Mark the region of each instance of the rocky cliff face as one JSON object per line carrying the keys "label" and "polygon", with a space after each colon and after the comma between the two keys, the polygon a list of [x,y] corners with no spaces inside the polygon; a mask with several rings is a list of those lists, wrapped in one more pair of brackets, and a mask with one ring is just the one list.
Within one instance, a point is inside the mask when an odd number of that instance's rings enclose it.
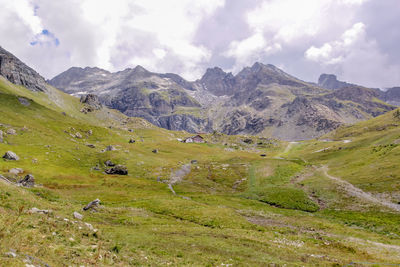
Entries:
{"label": "rocky cliff face", "polygon": [[19,59],[4,49],[0,47],[0,74],[12,83],[24,86],[30,90],[35,91],[40,91],[44,92],[47,91],[45,79],[32,69],[19,60]]}
{"label": "rocky cliff face", "polygon": [[[271,136],[287,140],[298,140],[318,137],[338,127],[344,123],[351,123],[378,115],[394,108],[378,100],[380,94],[373,90],[340,82],[333,76],[322,76],[320,86],[302,81],[273,66],[256,63],[252,66],[245,68],[236,75],[228,73],[217,67],[208,69],[201,79],[194,82],[190,82],[175,74],[159,74],[150,72],[139,66],[135,68],[113,73],[96,68],[73,68],[59,75],[50,81],[52,85],[72,94],[78,95],[90,93],[98,95],[101,102],[109,107],[117,109],[129,116],[141,117],[158,126],[173,130],[185,130],[191,132],[209,132],[214,130],[229,134],[253,134],[263,136]],[[322,87],[328,87],[334,91],[328,90]]]}

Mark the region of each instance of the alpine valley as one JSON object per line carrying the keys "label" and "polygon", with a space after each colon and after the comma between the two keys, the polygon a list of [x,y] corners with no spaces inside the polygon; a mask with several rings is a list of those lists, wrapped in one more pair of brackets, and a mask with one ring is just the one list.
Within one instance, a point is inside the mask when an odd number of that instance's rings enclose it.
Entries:
{"label": "alpine valley", "polygon": [[48,82],[35,71],[5,49],[0,48],[0,237],[0,266],[42,267],[47,266],[391,266],[400,263],[400,110],[393,106],[400,102],[399,87],[382,91],[338,81],[334,75],[322,75],[317,84],[302,81],[271,65],[256,63],[235,75],[216,68],[208,69],[200,80],[189,82],[175,74],[156,74],[139,67],[114,73],[96,68],[71,68]]}

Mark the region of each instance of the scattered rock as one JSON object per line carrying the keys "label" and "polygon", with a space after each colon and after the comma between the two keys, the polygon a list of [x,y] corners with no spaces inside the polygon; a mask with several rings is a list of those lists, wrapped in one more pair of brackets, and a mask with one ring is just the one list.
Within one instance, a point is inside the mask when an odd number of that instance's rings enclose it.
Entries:
{"label": "scattered rock", "polygon": [[130,143],[134,143],[137,142],[133,139],[130,139],[129,142]]}
{"label": "scattered rock", "polygon": [[253,143],[253,140],[249,138],[247,138],[243,140],[244,143],[251,144]]}
{"label": "scattered rock", "polygon": [[113,151],[117,150],[114,146],[110,145],[106,147],[105,150],[106,151]]}
{"label": "scattered rock", "polygon": [[191,160],[191,164],[197,164],[199,162],[196,160]]}
{"label": "scattered rock", "polygon": [[87,135],[90,136],[94,133],[93,132],[91,129],[87,131]]}
{"label": "scattered rock", "polygon": [[61,112],[62,115],[66,116],[67,115],[66,112]]}
{"label": "scattered rock", "polygon": [[89,223],[85,223],[85,224],[90,230],[94,230],[93,226]]}
{"label": "scattered rock", "polygon": [[99,171],[100,169],[99,165],[97,165],[91,169],[94,169],[92,170]]}
{"label": "scattered rock", "polygon": [[104,162],[105,165],[109,167],[112,167],[116,165],[116,164],[111,161],[112,160],[108,160]]}
{"label": "scattered rock", "polygon": [[125,175],[129,174],[128,173],[128,171],[126,167],[122,165],[116,165],[116,166],[106,170],[105,173],[108,174]]}
{"label": "scattered rock", "polygon": [[158,153],[158,149],[155,149],[151,151],[154,153]]}
{"label": "scattered rock", "polygon": [[27,174],[29,175],[26,175],[23,179],[18,182],[18,184],[19,184],[25,187],[34,187],[35,183],[34,176],[31,174]]}
{"label": "scattered rock", "polygon": [[76,132],[74,136],[75,138],[82,139],[82,137],[81,133],[77,132]]}
{"label": "scattered rock", "polygon": [[90,148],[95,148],[95,145],[93,144],[85,144]]}
{"label": "scattered rock", "polygon": [[128,129],[129,132],[134,132],[134,130],[132,129]]}
{"label": "scattered rock", "polygon": [[33,157],[32,162],[34,164],[38,163],[38,161],[35,157],[34,159]]}
{"label": "scattered rock", "polygon": [[13,168],[9,170],[9,173],[14,175],[18,175],[24,172],[24,170],[20,168]]}
{"label": "scattered rock", "polygon": [[94,209],[100,204],[100,200],[98,199],[94,199],[96,200],[92,201],[86,205],[83,209],[85,211],[90,209]]}
{"label": "scattered rock", "polygon": [[3,143],[3,132],[4,131],[0,130],[0,143]]}
{"label": "scattered rock", "polygon": [[7,252],[5,254],[6,257],[14,258],[18,256],[17,255],[15,252],[11,251]]}
{"label": "scattered rock", "polygon": [[73,214],[74,218],[79,219],[77,220],[82,220],[83,219],[83,215],[77,212],[74,212]]}
{"label": "scattered rock", "polygon": [[32,208],[28,211],[28,212],[32,214],[48,214],[52,212],[51,210],[41,210],[35,207],[34,207]]}
{"label": "scattered rock", "polygon": [[18,99],[21,105],[22,104],[24,106],[30,106],[31,103],[30,102],[28,99],[21,97],[18,98]]}
{"label": "scattered rock", "polygon": [[3,157],[4,159],[9,160],[18,160],[20,159],[15,153],[11,151],[7,151]]}
{"label": "scattered rock", "polygon": [[266,154],[262,154],[259,156],[263,157],[266,157]]}
{"label": "scattered rock", "polygon": [[16,130],[11,128],[12,129],[8,129],[6,133],[9,135],[16,135],[17,134]]}

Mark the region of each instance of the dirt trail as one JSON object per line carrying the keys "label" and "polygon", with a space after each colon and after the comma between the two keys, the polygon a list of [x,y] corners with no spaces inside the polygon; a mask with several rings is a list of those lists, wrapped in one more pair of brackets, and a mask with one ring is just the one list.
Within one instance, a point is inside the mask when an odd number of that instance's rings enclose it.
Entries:
{"label": "dirt trail", "polygon": [[284,151],[280,153],[276,156],[275,155],[274,159],[286,159],[280,156],[289,152],[293,145],[298,144],[298,142],[296,142],[292,141],[294,142],[289,142]]}
{"label": "dirt trail", "polygon": [[294,144],[298,144],[298,142],[296,142],[292,141],[294,142],[289,142],[289,143],[285,149],[283,153],[285,153],[289,152],[289,151],[292,147]]}
{"label": "dirt trail", "polygon": [[320,168],[323,172],[326,177],[339,183],[348,194],[355,197],[371,202],[385,206],[389,208],[398,212],[400,212],[400,205],[391,202],[374,196],[372,194],[365,192],[359,188],[356,187],[352,184],[346,181],[328,174],[328,170],[329,170],[327,166],[324,166]]}

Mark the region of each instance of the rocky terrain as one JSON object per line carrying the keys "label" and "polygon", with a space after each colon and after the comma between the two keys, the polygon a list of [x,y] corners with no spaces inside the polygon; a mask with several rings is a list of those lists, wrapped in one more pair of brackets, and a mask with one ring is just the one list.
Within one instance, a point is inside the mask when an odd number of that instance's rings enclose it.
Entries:
{"label": "rocky terrain", "polygon": [[[237,74],[227,73],[217,67],[207,69],[202,78],[192,83],[175,74],[159,74],[148,71],[141,66],[114,73],[96,68],[72,68],[50,80],[50,84],[66,92],[77,96],[90,93],[98,95],[101,102],[110,108],[116,109],[131,117],[142,117],[157,126],[172,130],[185,130],[191,132],[206,132],[217,131],[229,134],[251,134],[263,136],[271,136],[286,140],[300,140],[318,137],[344,124],[367,119],[393,109],[393,107],[378,100],[384,100],[378,92],[372,93],[371,89],[338,81],[335,75],[322,74],[318,85],[302,81],[286,73],[273,65],[266,65],[257,62],[253,66],[245,68]],[[332,94],[331,90],[341,89]]]}
{"label": "rocky terrain", "polygon": [[13,55],[1,47],[0,48],[0,75],[4,76],[7,79],[11,82],[17,85],[21,85],[33,91],[43,91],[41,92],[47,91],[47,85],[45,79],[39,75],[36,71],[26,65]]}

